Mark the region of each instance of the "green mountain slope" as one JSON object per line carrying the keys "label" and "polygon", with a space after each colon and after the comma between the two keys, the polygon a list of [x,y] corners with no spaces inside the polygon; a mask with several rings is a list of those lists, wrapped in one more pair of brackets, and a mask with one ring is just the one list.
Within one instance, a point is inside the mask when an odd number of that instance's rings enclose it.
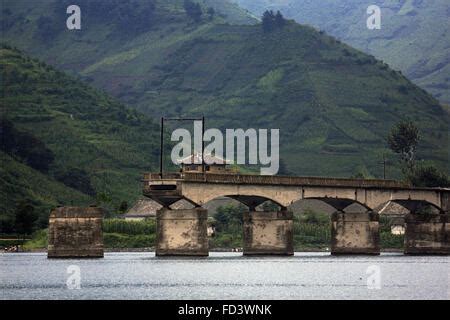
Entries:
{"label": "green mountain slope", "polygon": [[258,22],[258,19],[253,16],[248,12],[243,10],[236,4],[230,1],[205,0],[195,0],[199,3],[204,7],[209,8],[213,8],[219,17],[223,19],[228,23],[233,24],[243,25],[250,24],[254,24]]}
{"label": "green mountain slope", "polygon": [[[396,70],[402,70],[405,75],[414,82],[431,93],[442,102],[450,104],[450,2],[446,0],[424,1],[403,0],[399,1],[379,0],[368,2],[364,0],[269,0],[231,0],[259,17],[266,9],[281,10],[284,15],[303,24],[308,24],[321,29],[343,41],[386,62]],[[382,11],[382,25],[381,30],[370,30],[366,28],[367,11],[368,5],[378,5]]]}
{"label": "green mountain slope", "polygon": [[[12,17],[18,17],[5,34],[6,40],[56,66],[76,73],[99,88],[103,88],[125,102],[150,115],[191,116],[205,114],[208,127],[231,128],[281,128],[281,157],[289,172],[302,175],[350,176],[360,170],[378,178],[382,173],[380,162],[386,149],[385,138],[391,126],[401,119],[410,118],[420,126],[422,137],[419,158],[435,161],[439,167],[448,170],[448,115],[433,97],[381,62],[311,28],[292,23],[271,33],[263,33],[260,25],[227,25],[221,17],[211,18],[204,14],[200,22],[193,21],[183,9],[183,1],[171,0],[167,1],[153,1],[152,19],[136,22],[133,32],[119,28],[122,17],[106,21],[100,17],[101,13],[84,6],[84,13],[88,18],[80,31],[67,31],[63,19],[62,28],[45,34],[38,26],[38,20],[44,16],[57,25],[62,12],[52,0],[41,6],[30,6],[28,2],[16,1],[8,5]],[[128,1],[118,3],[111,2],[111,15]],[[388,173],[391,177],[399,172],[391,168]]]}
{"label": "green mountain slope", "polygon": [[73,205],[88,205],[93,203],[91,197],[79,191],[69,187],[47,175],[40,172],[20,162],[3,152],[0,152],[1,165],[0,170],[0,214],[12,213],[18,204],[25,200],[30,200],[37,209],[43,220],[47,216],[51,208],[60,204]]}
{"label": "green mountain slope", "polygon": [[[28,198],[41,205],[81,203],[86,205],[94,202],[95,194],[102,194],[112,198],[114,206],[123,201],[132,201],[140,195],[140,181],[142,172],[152,169],[159,153],[158,140],[158,127],[149,119],[115,101],[103,93],[36,60],[31,59],[17,51],[4,46],[0,51],[2,90],[0,102],[2,117],[7,119],[16,128],[5,130],[6,126],[2,124],[2,139],[1,204],[0,211],[12,211],[16,202]],[[10,148],[4,139],[15,140]],[[31,139],[36,141],[31,144],[26,142]]]}

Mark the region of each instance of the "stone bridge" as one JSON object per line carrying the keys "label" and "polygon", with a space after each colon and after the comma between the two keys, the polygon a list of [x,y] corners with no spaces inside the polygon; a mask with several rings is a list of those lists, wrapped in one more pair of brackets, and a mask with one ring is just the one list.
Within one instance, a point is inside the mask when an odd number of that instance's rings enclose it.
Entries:
{"label": "stone bridge", "polygon": [[317,199],[325,202],[340,211],[352,204],[357,203],[370,210],[375,210],[390,201],[397,202],[409,210],[415,210],[417,206],[428,204],[441,211],[449,211],[450,205],[449,201],[450,189],[434,188],[413,188],[402,182],[391,180],[366,180],[350,179],[293,177],[246,175],[216,174],[189,173],[167,174],[161,179],[160,174],[145,174],[144,179],[144,195],[158,202],[166,207],[183,198],[195,205],[200,206],[214,199],[221,197],[229,197],[240,201],[251,209],[269,200],[285,208],[297,201],[307,199]]}
{"label": "stone bridge", "polygon": [[[244,254],[293,254],[293,239],[292,214],[285,209],[294,202],[306,199],[322,200],[336,210],[331,219],[332,242],[331,249],[333,254],[344,253],[379,254],[379,211],[393,201],[410,211],[410,217],[406,220],[410,227],[406,232],[405,253],[430,253],[449,254],[450,229],[447,222],[450,205],[450,189],[438,188],[414,188],[402,182],[390,180],[371,180],[248,175],[189,173],[175,173],[173,174],[144,174],[144,195],[156,201],[165,207],[157,214],[157,243],[156,254],[161,255],[181,254],[186,255],[208,255],[206,229],[207,211],[199,208],[209,201],[221,197],[229,197],[241,202],[249,208],[249,212],[244,217]],[[256,207],[269,200],[280,206],[279,212],[256,212]],[[197,208],[190,210],[170,210],[169,206],[182,199],[190,202]],[[357,203],[360,207],[359,212],[346,212],[346,208]],[[429,217],[424,220],[423,215]],[[414,232],[410,232],[415,225]]]}

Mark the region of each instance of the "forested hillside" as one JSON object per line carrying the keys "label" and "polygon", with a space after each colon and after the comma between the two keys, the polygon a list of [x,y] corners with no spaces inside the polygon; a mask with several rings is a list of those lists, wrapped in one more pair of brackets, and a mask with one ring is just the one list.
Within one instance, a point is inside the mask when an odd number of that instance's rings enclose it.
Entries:
{"label": "forested hillside", "polygon": [[[65,26],[65,2],[48,0],[37,6],[21,0],[6,2],[5,10],[9,10],[5,41],[57,67],[75,74],[98,88],[104,89],[130,106],[151,116],[207,116],[207,126],[223,128],[281,128],[281,156],[285,173],[303,175],[351,176],[359,172],[375,177],[382,177],[382,154],[387,153],[386,138],[389,129],[400,120],[408,118],[417,123],[421,131],[419,158],[435,162],[440,168],[448,171],[448,114],[430,94],[413,84],[401,74],[375,58],[352,48],[317,30],[284,20],[283,26],[264,31],[262,24],[250,25],[229,24],[218,10],[211,10],[206,1],[199,7],[180,0],[124,1],[88,1],[79,3],[83,13],[82,30],[69,31]],[[387,174],[391,177],[400,177],[394,155],[389,155],[391,164]]]}
{"label": "forested hillside", "polygon": [[124,201],[131,202],[140,196],[142,173],[156,167],[159,152],[158,127],[152,120],[125,106],[101,92],[37,60],[32,59],[16,50],[6,46],[0,48],[0,59],[2,86],[1,105],[1,177],[0,208],[1,214],[14,212],[20,202],[28,200],[37,207],[48,213],[49,207],[57,205],[87,205],[102,201],[112,208],[116,208]]}
{"label": "forested hillside", "polygon": [[[401,0],[397,1],[381,0],[368,1],[364,0],[248,0],[232,0],[258,17],[266,10],[280,10],[287,18],[294,19],[299,23],[310,25],[322,30],[350,45],[373,55],[377,58],[383,60],[396,70],[400,70],[412,81],[431,93],[443,103],[450,104],[450,49],[448,45],[450,41],[450,2],[446,0]],[[366,11],[370,5],[378,5],[381,10],[381,30],[369,30],[366,25],[366,21],[369,16]]]}

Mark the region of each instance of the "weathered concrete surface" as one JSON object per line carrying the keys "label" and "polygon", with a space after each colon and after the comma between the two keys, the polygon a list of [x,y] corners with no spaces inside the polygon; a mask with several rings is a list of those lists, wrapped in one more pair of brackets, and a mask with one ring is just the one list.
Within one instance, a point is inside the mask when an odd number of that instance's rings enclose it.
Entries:
{"label": "weathered concrete surface", "polygon": [[293,216],[292,212],[285,211],[273,212],[252,211],[244,213],[244,242],[243,255],[294,255],[293,238]]}
{"label": "weathered concrete surface", "polygon": [[[287,207],[299,200],[316,199],[327,201],[331,199],[340,200],[349,200],[362,205],[371,210],[381,207],[390,201],[401,200],[417,200],[429,202],[445,211],[449,208],[450,189],[438,188],[414,188],[400,181],[347,179],[268,176],[246,175],[184,173],[182,174],[165,174],[162,179],[158,174],[145,174],[144,179],[144,195],[166,206],[184,198],[200,206],[214,199],[222,197],[229,197],[246,204],[249,199],[262,203],[268,199],[283,207]],[[259,203],[248,203],[256,207]],[[343,208],[335,207],[338,211]]]}
{"label": "weathered concrete surface", "polygon": [[95,207],[82,208],[80,207],[58,207],[51,212],[49,219],[48,244],[48,258],[96,258],[104,256],[103,237],[102,231],[103,209]]}
{"label": "weathered concrete surface", "polygon": [[376,213],[371,211],[363,213],[346,213],[337,211],[331,215],[331,254],[367,254],[376,255],[380,254],[379,220],[379,215]]}
{"label": "weathered concrete surface", "polygon": [[450,192],[445,192],[441,194],[441,203],[440,207],[444,212],[449,213],[450,211]]}
{"label": "weathered concrete surface", "polygon": [[207,229],[207,218],[208,214],[206,209],[200,208],[177,210],[172,210],[165,208],[158,210],[156,217],[157,225],[156,250],[156,256],[163,256],[177,255],[190,256],[209,256],[209,251]]}
{"label": "weathered concrete surface", "polygon": [[405,243],[404,254],[428,255],[426,254],[434,255],[450,255],[450,227],[449,222],[450,218],[450,214],[428,214],[424,215],[416,214],[408,214],[405,218],[406,229],[405,234]]}

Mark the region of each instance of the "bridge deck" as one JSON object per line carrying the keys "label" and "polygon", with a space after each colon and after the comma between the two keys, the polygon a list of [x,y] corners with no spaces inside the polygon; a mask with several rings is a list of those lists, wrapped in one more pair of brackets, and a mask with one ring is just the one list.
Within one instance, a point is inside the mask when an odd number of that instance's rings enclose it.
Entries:
{"label": "bridge deck", "polygon": [[143,194],[167,207],[183,198],[198,206],[219,197],[229,197],[239,201],[250,207],[255,207],[266,200],[270,200],[282,207],[286,207],[298,200],[307,199],[319,199],[338,209],[356,202],[368,208],[375,209],[391,201],[396,201],[406,208],[412,205],[422,205],[426,202],[447,212],[450,208],[450,189],[442,188],[416,188],[402,181],[388,180],[376,180],[306,177],[268,176],[231,174],[171,173],[161,175],[149,173],[144,176],[144,183]]}
{"label": "bridge deck", "polygon": [[192,173],[164,173],[162,177],[157,173],[146,173],[143,180],[147,184],[151,182],[162,181],[172,181],[176,180],[188,182],[218,183],[225,184],[242,184],[265,185],[307,186],[349,187],[373,188],[412,188],[409,184],[401,181],[393,180],[369,179],[324,178],[320,177],[304,177],[282,176],[268,176],[252,175],[230,174],[214,174]]}

